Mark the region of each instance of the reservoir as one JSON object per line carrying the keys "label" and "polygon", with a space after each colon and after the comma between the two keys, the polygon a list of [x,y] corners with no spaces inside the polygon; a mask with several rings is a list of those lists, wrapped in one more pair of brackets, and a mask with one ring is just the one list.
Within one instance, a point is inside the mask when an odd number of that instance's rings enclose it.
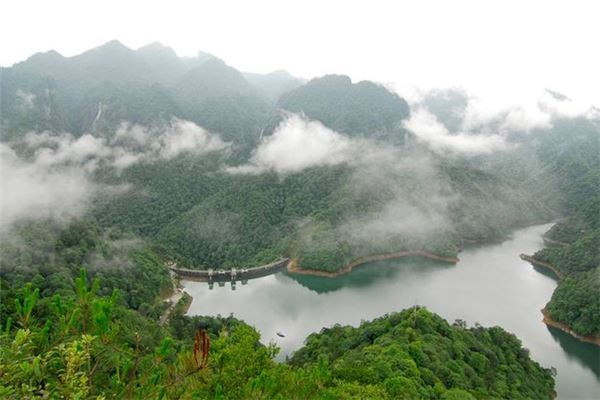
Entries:
{"label": "reservoir", "polygon": [[212,290],[203,282],[182,281],[185,290],[194,298],[187,315],[232,315],[259,329],[263,343],[274,342],[282,349],[278,358],[283,359],[301,346],[306,336],[321,329],[336,324],[357,326],[363,320],[368,320],[415,305],[422,305],[452,322],[456,319],[463,319],[470,327],[477,323],[487,327],[497,325],[518,336],[531,353],[532,358],[545,367],[554,367],[557,371],[556,383],[559,399],[600,399],[600,347],[581,342],[567,334],[544,325],[540,311],[549,300],[557,283],[555,277],[549,272],[535,268],[518,257],[520,253],[532,254],[543,247],[542,235],[552,224],[544,224],[517,230],[505,242],[468,248],[459,255],[460,261],[455,265],[441,264],[419,259],[401,259],[364,265],[347,274],[334,278],[294,275],[283,272],[250,281],[245,285],[237,284],[234,291],[229,284],[222,287],[215,284]]}

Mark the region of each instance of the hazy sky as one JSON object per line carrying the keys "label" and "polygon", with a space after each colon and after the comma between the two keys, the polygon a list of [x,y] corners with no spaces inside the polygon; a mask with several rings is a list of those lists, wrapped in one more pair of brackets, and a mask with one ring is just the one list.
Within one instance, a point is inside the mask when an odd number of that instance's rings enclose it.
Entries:
{"label": "hazy sky", "polygon": [[348,74],[355,80],[370,79],[403,85],[438,86],[458,85],[479,90],[508,92],[514,95],[525,88],[551,88],[582,100],[600,104],[600,1],[380,1],[376,0],[360,1],[256,1],[126,1],[8,0],[1,4],[0,43],[0,65],[7,66],[24,59],[35,52],[55,49],[68,57],[116,38],[134,49],[155,40],[173,47],[179,55],[193,55],[199,50],[211,52],[242,71],[263,72],[283,68],[296,75],[308,78],[334,72]]}

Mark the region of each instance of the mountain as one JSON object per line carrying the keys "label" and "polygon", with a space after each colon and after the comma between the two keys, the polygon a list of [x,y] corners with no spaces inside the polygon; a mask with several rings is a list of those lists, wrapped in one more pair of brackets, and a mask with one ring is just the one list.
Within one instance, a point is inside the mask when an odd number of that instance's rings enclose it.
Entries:
{"label": "mountain", "polygon": [[189,57],[185,56],[180,58],[188,70],[192,69],[199,66],[205,62],[209,60],[215,59],[219,60],[219,58],[207,52],[199,51],[195,57]]}
{"label": "mountain", "polygon": [[70,59],[75,67],[75,71],[79,74],[74,78],[89,80],[93,85],[99,82],[130,83],[142,83],[155,82],[156,78],[151,69],[133,50],[128,48],[118,41],[114,40],[103,45],[85,52]]}
{"label": "mountain", "polygon": [[69,59],[63,56],[54,50],[41,53],[36,53],[23,62],[18,63],[13,66],[13,69],[22,72],[51,76],[52,77],[66,77],[68,72],[70,72]]}
{"label": "mountain", "polygon": [[[78,135],[88,132],[96,132],[102,135],[110,134],[123,120],[134,123],[147,123],[176,115],[169,93],[156,86],[158,78],[153,69],[138,53],[128,48],[118,41],[111,41],[103,45],[72,57],[64,57],[53,51],[36,54],[25,61],[3,70],[3,75],[10,76],[10,80],[1,82],[3,96],[7,104],[18,104],[24,96],[35,99],[34,104],[45,101],[44,112],[47,120],[53,121],[44,125],[44,129],[57,132],[66,131]],[[12,116],[6,112],[3,124],[8,127],[7,135],[15,135],[31,129],[31,124],[22,123],[18,114]]]}
{"label": "mountain", "polygon": [[328,75],[310,81],[306,84],[282,96],[278,102],[281,107],[289,111],[303,113],[310,118],[318,120],[333,130],[355,136],[384,137],[401,142],[403,137],[401,122],[409,116],[409,108],[407,102],[396,94],[389,91],[382,86],[369,81],[363,81],[353,84],[348,76],[342,75]]}
{"label": "mountain", "polygon": [[[399,143],[403,140],[402,120],[409,115],[408,104],[397,95],[372,82],[364,81],[353,84],[347,76],[330,75],[305,83],[282,70],[266,74],[242,73],[211,54],[201,52],[195,57],[181,58],[169,47],[157,42],[151,43],[134,51],[114,40],[75,56],[66,58],[54,51],[39,53],[12,67],[3,69],[4,80],[1,84],[3,101],[8,112],[3,112],[4,137],[14,136],[30,130],[67,131],[79,136],[86,132],[109,137],[122,121],[140,124],[159,124],[174,117],[187,119],[223,136],[224,140],[238,142],[246,148],[257,142],[261,134],[269,135],[280,120],[278,107],[288,111],[303,113],[310,118],[318,120],[333,129],[347,134],[383,138]],[[24,117],[20,111],[26,102],[26,107],[38,109]],[[29,120],[35,114],[34,122]]]}
{"label": "mountain", "polygon": [[265,97],[275,103],[280,97],[283,94],[299,87],[304,83],[302,80],[294,77],[284,70],[279,70],[266,74],[248,73],[244,73],[244,77]]}
{"label": "mountain", "polygon": [[202,101],[209,97],[213,97],[229,95],[256,95],[255,89],[244,77],[241,72],[229,66],[221,60],[216,58],[212,58],[185,73],[178,81],[176,85],[179,95],[188,99],[192,99]]}
{"label": "mountain", "polygon": [[188,68],[184,62],[179,58],[173,49],[158,42],[154,42],[136,50],[137,55],[149,66],[157,82],[167,86],[172,84],[186,72]]}
{"label": "mountain", "polygon": [[34,130],[67,131],[79,136],[86,132],[109,137],[121,122],[151,125],[161,123],[175,117],[188,119],[213,131],[222,133],[227,140],[255,140],[269,110],[268,102],[241,73],[210,54],[200,52],[197,57],[180,59],[172,49],[159,43],[152,43],[134,51],[117,41],[112,41],[73,57],[64,57],[54,51],[39,53],[12,67],[2,69],[3,79],[0,83],[3,105],[2,115],[3,137],[10,137]]}
{"label": "mountain", "polygon": [[421,103],[426,109],[436,117],[438,121],[445,125],[450,133],[455,133],[459,131],[462,125],[468,103],[468,98],[465,92],[455,89],[448,89],[444,90],[433,90],[427,94]]}
{"label": "mountain", "polygon": [[[54,79],[25,71],[20,71],[13,68],[0,68],[0,140],[7,140],[11,138],[30,131],[64,131],[68,130],[67,114],[60,100],[56,83]],[[42,63],[43,59],[37,59]]]}
{"label": "mountain", "polygon": [[15,64],[13,68],[18,71],[23,71],[53,78],[58,81],[68,85],[89,86],[104,82],[118,83],[122,84],[133,83],[152,82],[156,80],[152,71],[143,59],[138,56],[135,51],[128,48],[118,41],[114,40],[75,56],[66,58],[53,51],[37,54],[22,63]]}
{"label": "mountain", "polygon": [[210,58],[198,66],[190,70],[180,78],[174,86],[173,91],[176,100],[183,112],[184,117],[212,131],[221,133],[226,140],[233,140],[237,138],[243,141],[252,141],[257,140],[261,127],[267,119],[270,108],[268,104],[238,70],[225,64],[222,60],[215,58]]}

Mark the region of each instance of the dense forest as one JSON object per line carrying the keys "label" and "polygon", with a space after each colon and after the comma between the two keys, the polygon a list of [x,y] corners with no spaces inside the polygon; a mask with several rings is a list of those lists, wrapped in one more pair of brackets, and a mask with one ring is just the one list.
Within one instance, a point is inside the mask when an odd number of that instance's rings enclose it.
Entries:
{"label": "dense forest", "polygon": [[312,336],[288,363],[273,362],[277,347],[261,345],[259,333],[243,322],[230,318],[185,317],[176,315],[167,328],[129,308],[119,304],[120,290],[104,297],[99,295],[100,280],[90,281],[83,269],[70,294],[40,295],[40,289],[29,284],[16,291],[14,309],[2,313],[0,340],[0,395],[4,398],[191,398],[247,399],[366,398],[481,399],[493,397],[521,399],[554,397],[552,372],[532,361],[518,339],[499,328],[467,328],[460,321],[452,325],[424,309],[415,308],[381,318],[354,328],[337,326]]}
{"label": "dense forest", "polygon": [[[131,190],[96,196],[88,213],[102,228],[125,230],[163,248],[163,252],[180,264],[195,268],[222,268],[260,265],[283,255],[295,257],[300,268],[334,271],[362,256],[406,250],[420,250],[454,258],[465,242],[499,240],[515,226],[558,216],[561,209],[555,190],[547,190],[555,178],[531,160],[526,146],[506,154],[468,157],[439,155],[410,136],[403,124],[411,113],[405,100],[381,86],[366,81],[353,84],[348,77],[332,75],[312,80],[304,85],[281,73],[248,79],[216,57],[203,53],[193,60],[180,59],[169,49],[156,43],[134,51],[114,41],[70,59],[51,52],[37,55],[2,72],[2,135],[22,159],[35,162],[42,153],[61,150],[62,142],[55,138],[36,139],[30,132],[71,132],[78,140],[72,139],[73,147],[89,139],[88,134],[98,138],[102,151],[115,153],[108,162],[97,152],[84,161],[93,165],[93,182],[107,187],[128,186]],[[267,168],[251,174],[230,172],[254,162],[261,145],[277,140],[284,129],[297,129],[289,112],[298,113],[305,128],[340,135],[341,145],[352,149],[342,162],[318,162],[305,168],[281,172]],[[152,154],[152,140],[195,140],[185,119],[220,135],[221,145],[199,153],[180,151],[176,157]],[[292,88],[277,100],[264,94],[279,88]],[[389,218],[400,221],[383,229],[379,224]],[[107,71],[106,58],[116,59]],[[360,227],[369,224],[373,233]]]}
{"label": "dense forest", "polygon": [[[563,186],[563,195],[567,200],[567,217],[552,227],[545,235],[548,240],[546,247],[534,255],[535,259],[549,263],[560,273],[559,284],[545,310],[553,320],[566,324],[577,334],[590,337],[600,337],[600,168],[600,137],[596,126],[585,121],[576,121],[575,123],[563,124],[562,129],[550,139],[564,143],[568,150],[552,156],[552,168],[559,169],[564,180]],[[565,141],[557,135],[561,133],[569,136],[569,141]],[[542,147],[540,151],[551,151],[550,148]]]}
{"label": "dense forest", "polygon": [[[174,285],[164,263],[199,269],[257,266],[286,255],[300,268],[334,272],[362,257],[407,250],[455,258],[466,245],[502,240],[516,227],[563,218],[546,235],[548,246],[534,256],[555,266],[562,278],[546,309],[551,317],[585,336],[600,334],[600,202],[600,121],[594,116],[567,117],[554,115],[549,127],[502,132],[500,151],[440,150],[410,128],[413,115],[431,115],[450,138],[466,139],[460,128],[469,99],[458,92],[431,92],[414,105],[381,85],[367,81],[353,83],[346,75],[328,75],[305,82],[280,70],[270,74],[244,74],[209,53],[183,59],[158,42],[134,51],[114,41],[71,58],[47,51],[0,71],[0,158],[5,186],[0,222],[0,398],[299,398],[347,399],[372,398],[476,399],[498,398],[554,398],[553,373],[533,362],[517,338],[498,327],[471,327],[458,320],[453,325],[419,306],[352,327],[335,326],[309,336],[304,346],[283,364],[273,361],[278,349],[261,343],[257,330],[234,318],[185,317],[182,302],[166,326],[158,323]],[[491,131],[506,129],[495,119],[467,137],[475,143],[488,141]]]}
{"label": "dense forest", "polygon": [[115,230],[103,230],[91,222],[79,220],[74,220],[66,226],[58,226],[54,223],[47,221],[25,223],[14,226],[0,245],[2,256],[0,260],[1,280],[2,285],[0,311],[7,307],[12,307],[11,297],[15,295],[13,290],[23,287],[28,282],[33,284],[43,296],[50,297],[55,294],[68,294],[73,292],[74,281],[79,275],[81,268],[85,268],[90,278],[98,278],[101,284],[98,288],[98,295],[108,296],[115,290],[119,290],[122,295],[119,301],[125,306],[139,311],[144,315],[158,316],[160,305],[156,296],[171,290],[171,281],[164,266],[164,261],[152,248],[139,239]]}
{"label": "dense forest", "polygon": [[[600,203],[596,202],[589,204],[584,204],[582,209],[566,220],[554,226],[547,234],[552,243],[534,255],[535,259],[549,263],[560,273],[559,285],[545,308],[552,320],[567,324],[577,334],[590,337],[600,337],[600,229],[598,225],[600,213]],[[596,217],[589,219],[581,219],[581,212]]]}

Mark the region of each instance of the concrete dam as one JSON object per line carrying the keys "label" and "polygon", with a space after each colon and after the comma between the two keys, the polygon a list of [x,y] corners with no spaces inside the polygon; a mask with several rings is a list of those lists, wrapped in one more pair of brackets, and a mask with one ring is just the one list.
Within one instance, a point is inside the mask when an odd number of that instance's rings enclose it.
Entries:
{"label": "concrete dam", "polygon": [[289,261],[289,258],[281,258],[271,263],[255,267],[245,268],[233,268],[225,270],[210,269],[202,270],[178,268],[175,263],[167,263],[167,268],[181,278],[197,281],[208,282],[211,290],[215,282],[220,286],[224,286],[226,282],[231,282],[232,289],[235,290],[235,282],[240,280],[243,285],[250,279],[260,278],[280,271],[285,269]]}

